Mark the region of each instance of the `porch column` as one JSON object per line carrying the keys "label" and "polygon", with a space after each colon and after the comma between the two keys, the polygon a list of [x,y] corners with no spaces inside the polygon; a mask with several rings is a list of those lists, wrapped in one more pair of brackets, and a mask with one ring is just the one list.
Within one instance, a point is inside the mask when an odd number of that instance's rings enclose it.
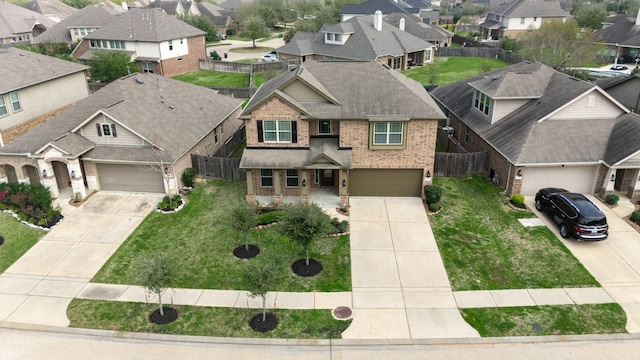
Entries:
{"label": "porch column", "polygon": [[246,173],[247,194],[245,198],[248,203],[255,204],[256,202],[256,196],[253,184],[252,170],[247,168]]}
{"label": "porch column", "polygon": [[41,178],[41,183],[44,187],[49,188],[52,198],[59,198],[60,194],[55,177],[53,168],[50,163],[48,163],[41,159],[37,160]]}
{"label": "porch column", "polygon": [[609,169],[603,185],[603,188],[605,192],[613,192],[614,190],[615,183],[615,179],[617,175],[616,173],[616,169]]}
{"label": "porch column", "polygon": [[84,185],[84,177],[78,158],[71,160],[70,159],[67,165],[67,169],[69,172],[73,193],[74,198],[83,199],[87,196],[86,189]]}
{"label": "porch column", "polygon": [[311,183],[308,176],[308,170],[301,170],[301,202],[304,203],[309,203],[310,199],[310,191]]}
{"label": "porch column", "polygon": [[348,170],[340,170],[339,173],[339,183],[338,181],[340,207],[347,207],[349,204],[349,197],[348,188],[349,184],[348,175]]}
{"label": "porch column", "polygon": [[282,192],[280,182],[280,171],[282,170],[273,170],[273,181],[274,189],[273,202],[276,204],[281,204],[282,202]]}

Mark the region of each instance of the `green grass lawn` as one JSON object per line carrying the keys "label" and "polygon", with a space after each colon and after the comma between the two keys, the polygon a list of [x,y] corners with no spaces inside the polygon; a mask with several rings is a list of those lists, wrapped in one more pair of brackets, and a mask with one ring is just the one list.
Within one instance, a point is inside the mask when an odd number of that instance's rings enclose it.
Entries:
{"label": "green grass lawn", "polygon": [[534,227],[526,228],[518,222],[518,218],[527,217],[535,217],[533,213],[513,210],[506,205],[506,196],[500,195],[501,189],[494,185],[486,176],[475,176],[471,178],[435,178],[434,183],[442,187],[443,195],[440,202],[444,210],[438,215],[430,217],[430,222],[453,289],[457,291],[466,290],[522,289],[533,288],[580,287],[600,286],[599,284],[553,233],[547,227]]}
{"label": "green grass lawn", "polygon": [[190,83],[195,85],[206,86],[217,86],[240,87],[244,87],[248,86],[249,80],[249,74],[219,72],[207,70],[198,70],[179,75],[173,77],[174,79]]}
{"label": "green grass lawn", "polygon": [[310,252],[311,257],[320,260],[324,269],[318,276],[303,278],[295,275],[290,268],[293,262],[304,257],[303,249],[297,244],[279,234],[276,226],[250,232],[250,243],[260,246],[260,254],[253,259],[241,260],[232,255],[233,248],[243,244],[243,239],[231,228],[230,211],[243,201],[247,183],[243,181],[208,181],[198,183],[194,191],[187,196],[188,203],[180,212],[172,214],[151,213],[108,261],[94,278],[92,282],[140,285],[136,280],[135,260],[140,256],[158,251],[170,252],[175,258],[178,274],[169,287],[177,288],[245,290],[241,275],[249,262],[259,262],[274,261],[278,263],[284,275],[273,291],[351,291],[350,248],[348,236],[326,238],[311,245]]}
{"label": "green grass lawn", "polygon": [[42,230],[32,228],[22,224],[9,214],[5,213],[0,213],[0,235],[5,238],[5,243],[0,248],[0,274],[8,268],[31,248],[46,232]]}
{"label": "green grass lawn", "polygon": [[341,338],[341,334],[349,325],[351,321],[343,321],[334,319],[331,314],[331,310],[286,310],[278,309],[271,311],[276,314],[279,324],[274,330],[265,333],[254,331],[249,327],[249,319],[255,315],[261,313],[261,309],[201,307],[185,306],[176,306],[180,317],[175,322],[164,325],[156,325],[147,320],[149,313],[157,308],[157,304],[115,302],[79,299],[74,299],[68,307],[67,314],[71,322],[70,327],[133,332],[141,332],[184,335],[226,337],[249,338],[281,338],[310,339]]}
{"label": "green grass lawn", "polygon": [[[567,305],[551,306],[525,307],[460,309],[464,319],[484,337],[527,336],[556,335],[593,334],[625,333],[626,315],[620,305],[613,303],[606,304]],[[533,323],[539,325],[539,330],[534,329]]]}
{"label": "green grass lawn", "polygon": [[[477,75],[484,72],[504,67],[509,65],[509,63],[499,60],[488,58],[462,57],[436,57],[435,70],[436,76],[434,85],[446,84]],[[429,65],[404,71],[402,73],[424,85],[431,85],[429,82]]]}

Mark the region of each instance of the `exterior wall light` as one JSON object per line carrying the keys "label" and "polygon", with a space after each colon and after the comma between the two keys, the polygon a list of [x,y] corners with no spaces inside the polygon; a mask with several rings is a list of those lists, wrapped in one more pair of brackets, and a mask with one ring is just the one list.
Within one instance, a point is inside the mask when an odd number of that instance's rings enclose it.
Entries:
{"label": "exterior wall light", "polygon": [[306,187],[307,183],[306,184],[306,179],[303,179],[302,182],[302,186],[305,187]]}
{"label": "exterior wall light", "polygon": [[615,182],[616,176],[615,174],[611,174],[611,179],[612,183],[614,180]]}
{"label": "exterior wall light", "polygon": [[70,176],[72,179],[75,178],[75,172],[73,169],[70,174]]}
{"label": "exterior wall light", "polygon": [[343,179],[342,182],[342,186],[345,187],[346,187],[347,181],[346,183],[346,179]]}
{"label": "exterior wall light", "polygon": [[520,168],[517,172],[517,176],[521,177],[522,175],[522,171]]}
{"label": "exterior wall light", "polygon": [[42,174],[42,175],[45,179],[47,176],[47,174],[46,169],[43,169]]}
{"label": "exterior wall light", "polygon": [[429,178],[431,178],[431,172],[428,170],[426,173],[426,177]]}

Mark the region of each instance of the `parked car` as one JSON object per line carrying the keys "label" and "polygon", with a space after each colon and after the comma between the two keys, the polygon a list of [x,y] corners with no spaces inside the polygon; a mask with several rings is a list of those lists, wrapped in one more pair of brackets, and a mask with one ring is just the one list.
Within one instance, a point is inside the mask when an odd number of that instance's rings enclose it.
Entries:
{"label": "parked car", "polygon": [[615,65],[610,68],[612,70],[620,71],[625,70],[629,69],[627,68],[629,67],[620,65]]}
{"label": "parked car", "polygon": [[221,32],[217,32],[217,34],[216,34],[221,40],[225,40],[227,39],[227,35]]}
{"label": "parked car", "polygon": [[270,54],[266,54],[261,57],[260,61],[265,62],[273,62],[278,61],[277,58],[276,54],[268,53]]}
{"label": "parked car", "polygon": [[608,226],[606,217],[600,209],[582,194],[569,192],[567,190],[559,188],[543,188],[536,193],[535,202],[535,206],[538,211],[544,212],[550,215],[555,223],[559,225],[560,229],[560,235],[564,238],[573,237],[580,241],[588,240],[591,241],[599,241],[608,238]]}

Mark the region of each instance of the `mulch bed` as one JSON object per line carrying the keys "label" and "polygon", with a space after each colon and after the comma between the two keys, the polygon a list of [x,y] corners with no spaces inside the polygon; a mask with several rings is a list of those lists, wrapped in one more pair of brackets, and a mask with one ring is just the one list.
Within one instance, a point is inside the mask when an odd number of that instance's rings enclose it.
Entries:
{"label": "mulch bed", "polygon": [[163,307],[164,314],[162,315],[160,314],[160,310],[159,308],[155,310],[150,314],[149,319],[152,323],[159,325],[168,324],[178,319],[178,312],[175,308],[169,307]]}
{"label": "mulch bed", "polygon": [[84,198],[82,200],[76,201],[73,198],[69,200],[69,204],[75,207],[78,207],[90,199],[93,195],[97,193],[98,192],[94,190]]}
{"label": "mulch bed", "polygon": [[243,245],[236,247],[233,251],[234,256],[241,259],[247,259],[252,258],[258,255],[260,251],[259,247],[255,245],[249,243],[248,247],[245,247],[245,245]]}
{"label": "mulch bed", "polygon": [[276,328],[278,324],[278,321],[276,315],[271,313],[266,313],[266,318],[263,322],[263,314],[261,313],[252,317],[249,322],[250,327],[255,331],[262,332],[267,332],[272,330]]}
{"label": "mulch bed", "polygon": [[306,259],[301,259],[294,262],[291,267],[294,273],[299,276],[304,277],[309,277],[314,276],[320,273],[323,268],[321,263],[317,260],[310,258],[309,261],[309,265],[306,265]]}

